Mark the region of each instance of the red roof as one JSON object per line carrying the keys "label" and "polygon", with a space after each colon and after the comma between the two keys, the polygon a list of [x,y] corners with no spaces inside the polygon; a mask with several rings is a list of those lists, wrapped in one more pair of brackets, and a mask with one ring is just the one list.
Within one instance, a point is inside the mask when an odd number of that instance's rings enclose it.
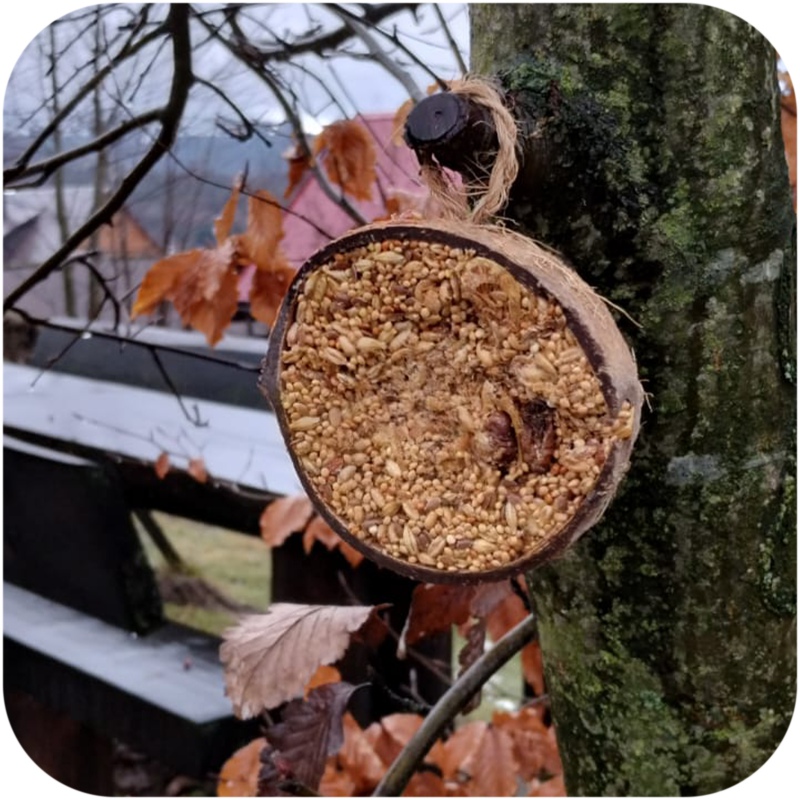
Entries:
{"label": "red roof", "polygon": [[[288,203],[283,218],[284,235],[280,246],[292,265],[298,268],[311,254],[334,238],[358,226],[342,207],[326,195],[312,174],[307,175]],[[371,201],[359,201],[347,196],[348,200],[368,222],[387,215],[385,199],[394,195],[417,198],[421,208],[429,193],[418,178],[419,166],[415,153],[405,144],[398,146],[391,141],[394,131],[394,114],[362,115],[359,120],[373,136],[376,153],[376,183]],[[240,278],[240,300],[247,301],[251,280],[249,269]],[[332,186],[335,193],[339,187]]]}

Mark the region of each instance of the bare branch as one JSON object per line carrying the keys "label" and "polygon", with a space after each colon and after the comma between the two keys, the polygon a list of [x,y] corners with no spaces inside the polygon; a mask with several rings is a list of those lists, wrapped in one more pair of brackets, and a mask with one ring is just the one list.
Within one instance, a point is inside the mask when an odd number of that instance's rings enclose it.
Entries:
{"label": "bare branch", "polygon": [[464,74],[468,73],[468,68],[463,58],[459,48],[453,36],[449,26],[438,4],[434,2],[433,8],[445,36],[456,60],[460,71]]}
{"label": "bare branch", "polygon": [[189,6],[181,4],[170,5],[165,27],[172,37],[174,64],[174,70],[169,99],[161,115],[161,131],[150,149],[122,181],[117,190],[101,209],[97,211],[77,230],[68,238],[66,242],[10,294],[4,301],[4,310],[9,308],[33,287],[50,275],[73,250],[103,224],[110,221],[143,178],[170,148],[176,135],[193,80],[191,64],[191,43],[189,29]]}
{"label": "bare branch", "polygon": [[164,353],[169,353],[192,358],[233,368],[237,370],[257,374],[261,372],[261,366],[222,358],[205,351],[188,350],[163,344],[155,344],[138,339],[134,336],[125,336],[91,328],[85,329],[32,316],[21,308],[15,307],[11,310],[17,313],[29,324],[33,326],[70,333],[80,333],[85,330],[95,337],[117,342],[122,346],[131,346],[142,347],[150,351],[154,350]]}
{"label": "bare branch", "polygon": [[498,641],[492,649],[486,653],[465,672],[438,701],[417,731],[389,768],[372,796],[399,796],[427,753],[459,712],[482,686],[512,657],[534,638],[536,631],[536,617],[528,616]]}
{"label": "bare branch", "polygon": [[370,57],[379,64],[403,86],[414,101],[419,102],[425,95],[405,70],[399,67],[395,61],[381,48],[375,38],[365,25],[352,14],[344,9],[333,5],[329,9],[342,19],[344,23],[366,46]]}
{"label": "bare branch", "polygon": [[333,202],[337,204],[359,225],[366,225],[367,221],[363,216],[343,195],[337,195],[323,175],[318,166],[311,157],[311,151],[300,118],[286,98],[276,79],[261,62],[257,48],[248,40],[232,14],[229,21],[236,43],[231,42],[220,34],[218,30],[208,25],[205,20],[201,20],[209,32],[231,52],[237,59],[250,68],[253,73],[268,86],[283,110],[292,128],[303,155],[307,157],[311,163],[310,169],[326,196]]}
{"label": "bare branch", "polygon": [[14,180],[18,171],[24,168],[46,140],[50,137],[63,120],[120,64],[140,51],[149,44],[161,36],[170,32],[170,16],[167,20],[137,42],[133,42],[134,32],[116,56],[110,60],[108,64],[91,77],[69,101],[53,117],[19,158],[15,165],[4,171],[4,181],[8,182]]}
{"label": "bare branch", "polygon": [[[273,50],[259,50],[259,61],[263,64],[270,62],[274,63],[290,61],[300,54],[311,53],[321,56],[328,52],[335,50],[353,36],[353,30],[347,25],[343,25],[338,29],[323,34],[302,38],[294,42],[284,41],[275,35],[274,29],[270,33],[280,45]],[[368,5],[364,7],[364,15],[360,18],[367,23],[376,24],[393,15],[406,10],[415,10],[419,4],[413,3],[382,4]],[[207,24],[203,13],[195,15],[202,21]]]}
{"label": "bare branch", "polygon": [[15,176],[6,180],[7,184],[16,184],[17,181],[25,179],[37,174],[40,176],[35,183],[26,185],[40,185],[56,170],[68,163],[91,153],[98,152],[129,133],[151,123],[159,121],[163,114],[163,109],[155,109],[132,118],[100,136],[92,141],[20,169],[15,167]]}

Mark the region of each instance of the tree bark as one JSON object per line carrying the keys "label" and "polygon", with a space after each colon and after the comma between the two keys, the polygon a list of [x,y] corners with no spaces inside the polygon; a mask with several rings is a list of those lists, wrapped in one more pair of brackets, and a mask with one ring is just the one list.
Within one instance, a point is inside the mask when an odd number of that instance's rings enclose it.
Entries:
{"label": "tree bark", "polygon": [[587,281],[641,324],[618,320],[636,354],[650,403],[628,477],[603,521],[560,560],[528,576],[537,609],[548,685],[570,795],[673,795],[717,792],[746,778],[769,758],[785,734],[795,703],[795,373],[794,326],[795,260],[791,197],[781,137],[775,50],[755,29],[724,11],[699,5],[491,5],[471,5],[473,73],[499,76],[519,119],[525,162],[506,214],[525,232],[561,251]]}

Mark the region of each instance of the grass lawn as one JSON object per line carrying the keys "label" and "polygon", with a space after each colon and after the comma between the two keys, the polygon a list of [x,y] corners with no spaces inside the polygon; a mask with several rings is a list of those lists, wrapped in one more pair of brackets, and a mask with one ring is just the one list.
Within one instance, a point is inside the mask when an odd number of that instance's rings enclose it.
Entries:
{"label": "grass lawn", "polygon": [[[193,576],[200,578],[232,600],[263,611],[268,606],[271,577],[271,558],[269,550],[260,538],[153,511],[153,517],[188,567]],[[225,610],[165,602],[165,613],[169,619],[217,635],[236,620],[236,614]],[[161,580],[168,580],[171,570],[160,552],[137,522],[137,528],[148,559]]]}

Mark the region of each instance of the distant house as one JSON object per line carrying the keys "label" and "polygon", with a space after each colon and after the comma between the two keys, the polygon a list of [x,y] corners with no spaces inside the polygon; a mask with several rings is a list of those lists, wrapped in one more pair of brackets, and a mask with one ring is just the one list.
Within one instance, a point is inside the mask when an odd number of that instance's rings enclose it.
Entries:
{"label": "distant house", "polygon": [[[310,255],[333,239],[358,226],[349,214],[336,202],[329,198],[311,173],[307,173],[299,187],[291,194],[283,218],[284,237],[279,244],[292,265],[299,268]],[[371,200],[362,202],[348,197],[348,202],[357,209],[368,223],[387,216],[387,199],[400,196],[407,200],[417,200],[421,206],[428,194],[418,177],[419,165],[414,151],[404,144],[394,144],[394,113],[360,116],[359,120],[372,135],[376,152],[376,183]],[[251,271],[244,271],[240,281],[240,301],[246,303],[250,287]]]}
{"label": "distant house", "polygon": [[[63,240],[62,227],[58,219],[55,190],[52,186],[38,189],[5,191],[3,195],[3,280],[6,293],[18,285],[59,248]],[[111,225],[104,225],[97,232],[93,241],[87,240],[75,250],[74,254],[97,252],[91,261],[108,280],[109,287],[118,298],[126,295],[140,282],[147,269],[162,255],[162,251],[128,208],[123,208],[114,217]],[[57,272],[26,295],[21,302],[22,307],[37,316],[63,315],[67,312],[63,278]],[[70,234],[78,229],[94,211],[94,188],[86,186],[69,186],[64,189],[65,205],[65,227]],[[89,271],[80,264],[72,267],[74,279],[76,314],[83,317],[88,313]]]}

